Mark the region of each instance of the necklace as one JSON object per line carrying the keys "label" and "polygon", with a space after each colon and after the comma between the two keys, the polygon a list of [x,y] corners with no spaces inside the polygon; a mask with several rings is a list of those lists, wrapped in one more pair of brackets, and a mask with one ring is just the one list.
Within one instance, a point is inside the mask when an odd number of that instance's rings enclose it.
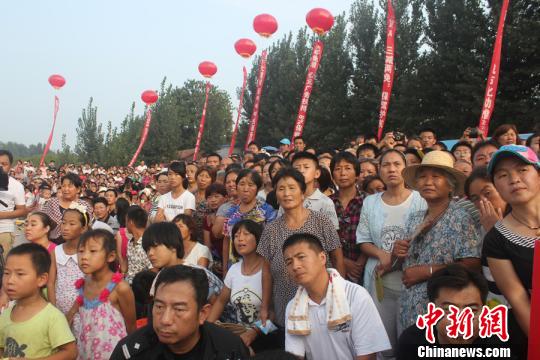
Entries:
{"label": "necklace", "polygon": [[261,262],[260,260],[258,261],[257,261],[255,265],[250,268],[252,269],[246,269],[246,265],[244,261],[242,261],[243,274],[247,276],[252,275],[259,266],[260,266]]}
{"label": "necklace", "polygon": [[514,212],[510,212],[510,215],[518,222],[526,227],[531,230],[535,230],[536,232],[536,236],[540,236],[540,226],[531,226],[529,225],[525,222],[517,218],[513,213]]}

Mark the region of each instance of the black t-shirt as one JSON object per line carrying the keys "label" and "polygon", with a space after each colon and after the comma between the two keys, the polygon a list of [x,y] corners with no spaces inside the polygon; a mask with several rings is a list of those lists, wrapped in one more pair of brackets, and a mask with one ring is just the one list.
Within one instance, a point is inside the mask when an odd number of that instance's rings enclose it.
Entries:
{"label": "black t-shirt", "polygon": [[[471,345],[442,345],[438,343],[437,334],[437,330],[434,326],[434,333],[436,341],[433,345],[427,341],[425,335],[425,330],[420,329],[415,325],[413,325],[404,330],[399,339],[396,355],[396,359],[399,360],[420,359],[418,349],[421,346],[432,347],[430,348],[439,347],[452,347],[475,348],[508,348],[510,347],[509,343],[501,341],[498,336],[494,336],[486,338],[477,337]],[[512,355],[511,359],[515,359],[516,357]]]}
{"label": "black t-shirt", "polygon": [[183,354],[175,354],[170,351],[165,345],[161,344],[164,348],[164,356],[166,360],[198,360],[203,358],[204,352],[204,348],[203,346],[204,342],[203,335],[201,332],[201,336],[199,340],[192,350],[187,353]]}
{"label": "black t-shirt", "polygon": [[497,222],[497,224],[488,232],[484,238],[482,253],[482,257],[488,257],[498,259],[503,259],[510,260],[518,277],[525,288],[530,292],[532,288],[532,275],[534,251],[535,238],[522,236],[514,233],[504,226],[501,222]]}

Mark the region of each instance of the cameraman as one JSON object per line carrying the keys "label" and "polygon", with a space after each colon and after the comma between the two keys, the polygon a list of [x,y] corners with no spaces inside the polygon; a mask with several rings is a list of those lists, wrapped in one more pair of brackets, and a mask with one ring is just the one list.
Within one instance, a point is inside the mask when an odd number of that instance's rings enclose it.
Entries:
{"label": "cameraman", "polygon": [[[15,218],[26,216],[25,195],[23,185],[15,179],[9,176],[10,169],[13,163],[13,156],[10,151],[0,149],[0,165],[3,171],[0,175],[3,179],[8,178],[7,188],[0,189],[0,245],[3,249],[4,258],[13,245],[15,226]],[[0,184],[4,185],[1,180],[0,178]]]}

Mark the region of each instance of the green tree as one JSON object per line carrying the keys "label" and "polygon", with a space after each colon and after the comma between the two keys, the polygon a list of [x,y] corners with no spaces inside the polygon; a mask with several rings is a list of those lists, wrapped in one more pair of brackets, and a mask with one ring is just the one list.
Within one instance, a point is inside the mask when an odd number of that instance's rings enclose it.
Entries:
{"label": "green tree", "polygon": [[77,134],[77,142],[75,147],[75,151],[78,156],[79,161],[92,163],[95,162],[101,162],[101,153],[103,149],[104,141],[104,135],[102,131],[102,125],[97,120],[97,107],[93,106],[93,98],[90,98],[87,108],[82,110],[82,114],[78,121],[78,126],[76,130]]}

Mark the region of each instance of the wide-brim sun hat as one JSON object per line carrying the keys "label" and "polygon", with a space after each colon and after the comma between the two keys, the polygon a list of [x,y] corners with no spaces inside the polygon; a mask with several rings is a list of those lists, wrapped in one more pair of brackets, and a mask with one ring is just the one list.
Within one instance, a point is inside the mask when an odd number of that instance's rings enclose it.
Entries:
{"label": "wide-brim sun hat", "polygon": [[534,166],[538,171],[540,168],[540,162],[538,157],[536,153],[530,148],[526,146],[516,145],[504,145],[497,150],[493,155],[489,163],[488,168],[488,172],[489,176],[493,179],[495,169],[497,164],[502,160],[506,158],[515,158],[528,164]]}
{"label": "wide-brim sun hat", "polygon": [[454,190],[454,195],[461,196],[464,192],[464,184],[467,176],[458,170],[453,168],[454,162],[452,155],[447,152],[438,150],[434,150],[424,155],[421,163],[408,166],[403,170],[402,174],[406,184],[413,190],[418,190],[417,183],[417,172],[424,168],[435,168],[443,171],[454,178],[456,186]]}

